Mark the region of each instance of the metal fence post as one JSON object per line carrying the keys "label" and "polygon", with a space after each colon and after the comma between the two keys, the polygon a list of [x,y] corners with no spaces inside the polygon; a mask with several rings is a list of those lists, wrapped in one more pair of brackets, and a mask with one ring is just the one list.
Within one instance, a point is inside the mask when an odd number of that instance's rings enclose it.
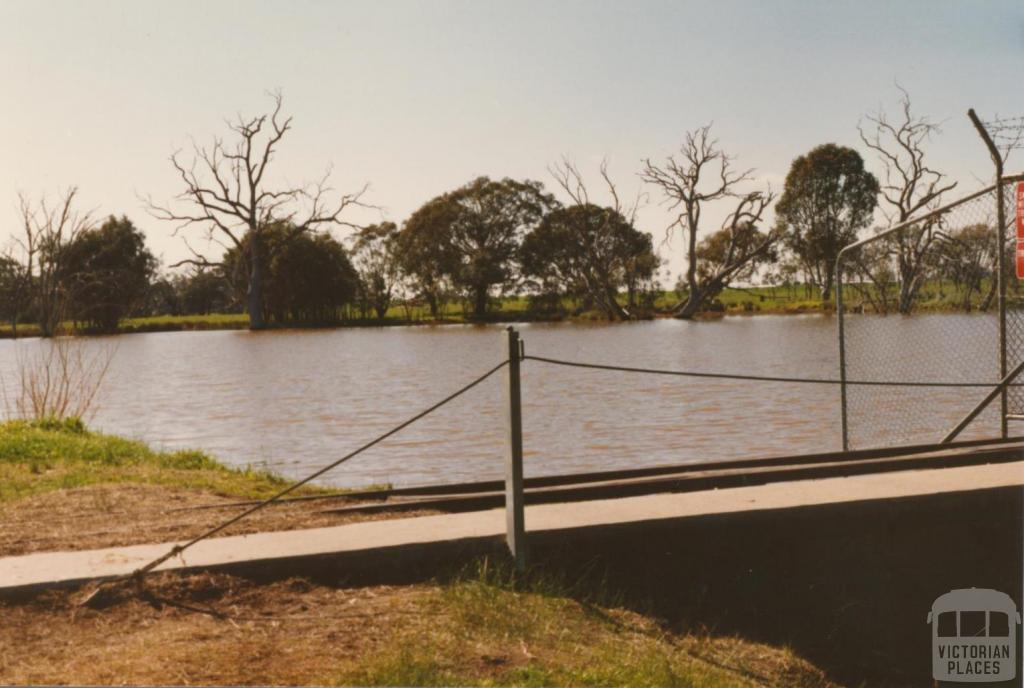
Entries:
{"label": "metal fence post", "polygon": [[518,571],[524,571],[526,564],[526,553],[524,507],[524,489],[520,365],[524,352],[523,343],[517,331],[511,326],[507,328],[508,346],[508,380],[509,402],[508,435],[509,441],[505,483],[507,543]]}
{"label": "metal fence post", "polygon": [[[1002,380],[1008,373],[1006,330],[1006,289],[1009,276],[1005,250],[1006,244],[1006,236],[1003,182],[1004,172],[1002,155],[972,107],[968,112],[968,116],[989,152],[995,167],[997,258],[996,278],[997,282],[999,375]],[[1000,396],[1001,416],[1000,420],[1001,435],[1004,439],[1008,437],[1008,396],[1006,387],[1003,387]]]}
{"label": "metal fence post", "polygon": [[841,405],[841,443],[843,451],[849,451],[848,406],[845,334],[845,307],[843,295],[843,274],[842,270],[843,250],[837,255],[835,270],[836,306],[836,313],[838,325],[839,353],[840,383]]}
{"label": "metal fence post", "polygon": [[[997,236],[999,250],[997,280],[998,293],[997,297],[999,325],[999,361],[1000,377],[1004,378],[1008,373],[1007,338],[1007,286],[1009,279],[1009,269],[1006,258],[1006,224],[1004,198],[1003,172],[1001,163],[998,170],[996,194],[998,231]],[[1000,396],[1000,403],[1001,411],[1000,418],[1002,439],[1008,437],[1008,421],[1009,409],[1007,387],[1003,386]]]}

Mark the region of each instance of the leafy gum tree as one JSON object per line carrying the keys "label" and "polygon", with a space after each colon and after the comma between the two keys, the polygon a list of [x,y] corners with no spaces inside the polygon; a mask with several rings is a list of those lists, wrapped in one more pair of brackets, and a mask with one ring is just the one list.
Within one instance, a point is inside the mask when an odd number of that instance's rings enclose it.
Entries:
{"label": "leafy gum tree", "polygon": [[819,289],[822,301],[831,300],[836,260],[841,249],[856,240],[859,232],[870,224],[877,202],[879,183],[875,176],[865,169],[863,160],[856,150],[830,143],[821,145],[794,160],[787,175],[783,194],[776,206],[777,228],[783,234],[785,244],[800,261],[806,274]]}
{"label": "leafy gum tree", "polygon": [[364,312],[363,318],[371,308],[379,319],[384,319],[391,304],[398,277],[398,263],[395,253],[396,236],[398,232],[395,223],[385,222],[361,228],[355,235],[352,247],[353,261],[359,276],[360,302]]}
{"label": "leafy gum tree", "polygon": [[404,267],[422,284],[434,291],[445,277],[468,298],[474,318],[486,316],[492,294],[514,284],[517,275],[515,262],[523,236],[540,222],[546,213],[556,205],[553,197],[545,193],[541,182],[506,179],[495,181],[482,176],[461,187],[428,201],[406,221],[399,240]]}
{"label": "leafy gum tree", "polygon": [[116,218],[112,216],[99,227],[88,229],[78,235],[67,249],[67,274],[65,279],[70,305],[70,315],[75,321],[82,322],[93,328],[108,331],[116,329],[120,321],[144,303],[158,262],[145,245],[145,237],[127,217]]}
{"label": "leafy gum tree", "polygon": [[[564,161],[550,169],[558,184],[571,199],[571,205],[551,210],[535,229],[526,236],[521,249],[520,260],[524,274],[536,280],[544,293],[557,296],[565,294],[581,298],[589,305],[598,308],[609,320],[623,320],[631,318],[638,284],[651,280],[660,263],[654,252],[651,236],[634,228],[639,199],[628,208],[624,207],[603,163],[600,170],[613,202],[611,207],[603,207],[592,203],[581,173],[570,161]],[[623,286],[627,291],[627,306],[619,304],[618,295]]]}

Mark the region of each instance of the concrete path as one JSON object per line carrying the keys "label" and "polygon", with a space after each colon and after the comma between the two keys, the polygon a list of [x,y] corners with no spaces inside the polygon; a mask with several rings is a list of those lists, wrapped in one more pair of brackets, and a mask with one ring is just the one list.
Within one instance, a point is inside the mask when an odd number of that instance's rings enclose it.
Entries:
{"label": "concrete path", "polygon": [[[767,485],[675,494],[662,494],[616,499],[537,505],[526,507],[526,532],[553,531],[751,511],[907,497],[1018,486],[1024,486],[1024,461],[968,467],[905,471],[851,477],[783,482]],[[378,552],[385,549],[499,538],[504,536],[505,516],[502,508],[483,511],[358,523],[321,528],[223,537],[200,542],[176,558],[164,563],[157,570],[186,570],[341,553]],[[50,552],[0,558],[0,594],[20,588],[69,584],[125,575],[168,551],[174,542],[73,552]]]}

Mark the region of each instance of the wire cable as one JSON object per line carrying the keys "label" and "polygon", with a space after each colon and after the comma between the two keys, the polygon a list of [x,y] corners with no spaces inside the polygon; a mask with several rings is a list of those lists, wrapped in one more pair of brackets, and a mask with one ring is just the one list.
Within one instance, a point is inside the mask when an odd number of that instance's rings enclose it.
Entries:
{"label": "wire cable", "polygon": [[998,382],[983,383],[961,382],[870,381],[843,380],[826,378],[804,378],[777,376],[770,376],[656,369],[621,366],[571,361],[531,355],[526,355],[525,359],[556,365],[589,369],[688,377],[786,383],[811,384],[878,386],[921,387],[949,387],[990,388],[998,384]]}
{"label": "wire cable", "polygon": [[308,483],[395,434],[475,387],[509,363],[506,359],[485,373],[446,397],[351,452],[282,490],[274,495],[254,505],[248,509],[208,530],[182,545],[175,545],[166,553],[133,572],[130,577],[138,579],[158,566],[201,541],[209,538]]}

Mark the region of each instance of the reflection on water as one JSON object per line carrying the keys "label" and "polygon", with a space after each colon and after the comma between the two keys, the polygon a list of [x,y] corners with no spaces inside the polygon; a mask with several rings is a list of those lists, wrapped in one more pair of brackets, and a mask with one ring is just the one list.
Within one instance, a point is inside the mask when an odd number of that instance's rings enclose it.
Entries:
{"label": "reflection on water", "polygon": [[[446,326],[251,333],[235,331],[144,334],[121,337],[93,427],[138,438],[163,448],[198,447],[230,463],[264,465],[291,476],[300,476],[344,454],[478,376],[505,356],[502,328],[495,326]],[[523,367],[524,425],[527,475],[832,450],[840,444],[839,392],[836,387],[660,377],[565,368],[528,360]],[[657,321],[616,325],[526,324],[520,327],[528,353],[602,363],[769,375],[835,377],[838,373],[835,319],[817,316],[734,317],[712,322]],[[345,486],[378,483],[410,484],[500,477],[505,448],[504,380],[500,373],[464,396],[326,476],[324,481]],[[0,374],[12,381],[17,348],[40,346],[38,340],[0,341]],[[900,327],[900,319],[888,318],[882,327]],[[949,422],[956,421],[957,408],[949,409]]]}

